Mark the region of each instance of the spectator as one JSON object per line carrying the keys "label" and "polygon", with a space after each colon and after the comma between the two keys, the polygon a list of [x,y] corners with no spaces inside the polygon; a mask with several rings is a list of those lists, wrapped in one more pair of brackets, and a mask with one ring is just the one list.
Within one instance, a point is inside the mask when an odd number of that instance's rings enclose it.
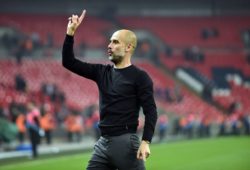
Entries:
{"label": "spectator", "polygon": [[250,29],[246,29],[248,30],[244,30],[242,33],[242,39],[245,46],[245,48],[250,48]]}
{"label": "spectator", "polygon": [[34,32],[31,34],[31,38],[30,36],[34,49],[40,48],[39,47],[41,46],[40,41],[40,37],[38,33],[36,32]]}
{"label": "spectator", "polygon": [[28,109],[26,125],[29,133],[29,137],[32,147],[32,157],[35,158],[38,156],[37,148],[40,142],[40,136],[43,136],[43,132],[40,128],[40,121],[39,123],[40,116],[40,112],[38,108],[36,107],[35,103],[32,102],[28,104]]}
{"label": "spectator", "polygon": [[66,118],[64,124],[65,122],[65,126],[67,131],[67,137],[69,142],[73,142],[75,138],[78,141],[76,142],[80,142],[81,138],[81,133],[83,129],[83,120],[80,114],[76,111],[72,111]]}
{"label": "spectator", "polygon": [[202,63],[204,61],[205,57],[204,55],[199,48],[200,47],[194,46],[192,46],[191,49],[188,48],[183,51],[184,58],[188,61]]}
{"label": "spectator", "polygon": [[169,45],[165,44],[164,48],[165,52],[165,55],[168,57],[172,57],[173,51],[173,50]]}
{"label": "spectator", "polygon": [[74,123],[74,115],[71,111],[69,114],[69,115],[66,116],[64,123],[67,133],[67,136],[68,142],[73,142],[73,132],[72,128],[73,129],[72,127]]}
{"label": "spectator", "polygon": [[246,60],[249,65],[250,65],[250,53],[246,55]]}
{"label": "spectator", "polygon": [[15,77],[15,87],[17,91],[26,92],[27,84],[25,79],[21,74],[17,74]]}
{"label": "spectator", "polygon": [[15,50],[15,56],[17,64],[20,64],[18,65],[22,64],[22,60],[25,54],[25,50],[24,43],[22,39],[20,39],[17,46]]}
{"label": "spectator", "polygon": [[50,31],[47,35],[47,40],[46,47],[52,48],[54,45],[54,40],[53,36],[51,32]]}
{"label": "spectator", "polygon": [[91,120],[92,118],[93,128],[95,133],[95,137],[96,141],[100,138],[101,134],[98,126],[100,118],[99,115],[98,109],[96,108],[92,115]]}
{"label": "spectator", "polygon": [[173,102],[172,95],[171,96],[172,92],[171,94],[171,89],[167,88],[165,90],[165,95],[166,101],[170,103]]}
{"label": "spectator", "polygon": [[40,120],[41,124],[41,128],[44,130],[45,134],[46,142],[48,145],[52,143],[52,132],[55,127],[55,119],[53,114],[50,109],[49,105],[44,104],[46,105],[42,106],[41,111],[41,115],[42,115]]}
{"label": "spectator", "polygon": [[204,28],[203,30],[202,28],[201,35],[202,39],[206,40],[210,38],[218,37],[219,33],[217,29],[215,28]]}
{"label": "spectator", "polygon": [[26,117],[24,113],[20,112],[17,117],[16,122],[17,128],[18,126],[18,139],[21,144],[24,142],[25,132],[26,134],[26,128],[25,124],[26,120]]}
{"label": "spectator", "polygon": [[158,123],[159,137],[159,142],[161,142],[164,138],[166,134],[168,122],[168,118],[166,114],[164,114],[166,113],[162,114],[159,116]]}
{"label": "spectator", "polygon": [[244,115],[243,120],[244,131],[246,135],[250,135],[250,113],[248,113]]}
{"label": "spectator", "polygon": [[182,101],[183,97],[181,93],[181,88],[179,84],[176,84],[174,87],[174,91],[175,101],[178,103]]}

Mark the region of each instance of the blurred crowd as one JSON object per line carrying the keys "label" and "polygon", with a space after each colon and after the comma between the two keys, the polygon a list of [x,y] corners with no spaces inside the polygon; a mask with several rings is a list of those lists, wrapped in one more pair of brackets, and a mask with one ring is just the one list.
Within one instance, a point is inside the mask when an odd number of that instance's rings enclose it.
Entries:
{"label": "blurred crowd", "polygon": [[33,157],[37,157],[36,147],[43,141],[50,146],[54,139],[61,142],[80,142],[83,135],[88,133],[96,139],[99,137],[98,123],[99,119],[98,107],[96,105],[92,105],[84,109],[72,107],[66,104],[66,99],[64,93],[54,84],[47,82],[41,84],[40,90],[36,92],[32,92],[28,90],[28,85],[26,79],[21,74],[17,74],[14,78],[15,86],[7,86],[4,84],[0,84],[3,89],[6,91],[17,94],[14,97],[8,96],[5,101],[0,101],[0,149],[2,144],[11,143],[17,141],[21,145],[27,143],[28,140],[34,149]]}
{"label": "blurred crowd", "polygon": [[3,49],[4,48],[8,53],[8,55],[13,56],[15,57],[17,64],[21,64],[24,57],[29,57],[34,56],[34,52],[38,50],[42,50],[44,56],[51,56],[50,52],[51,50],[54,46],[54,39],[52,34],[48,32],[46,40],[44,41],[41,40],[39,33],[35,32],[35,31],[29,34],[26,34],[12,27],[9,31],[4,33],[0,38],[0,43]]}
{"label": "blurred crowd", "polygon": [[158,129],[159,141],[165,138],[169,138],[175,136],[181,136],[189,139],[194,138],[209,137],[228,136],[233,135],[237,136],[242,135],[250,135],[250,114],[246,114],[241,116],[233,115],[221,115],[217,117],[204,116],[203,114],[197,113],[189,113],[184,115],[175,115],[170,117],[165,114],[160,114],[158,122]]}
{"label": "blurred crowd", "polygon": [[[17,74],[14,79],[15,85],[11,90],[25,95],[26,99],[18,101],[13,98],[7,106],[0,105],[0,116],[1,122],[4,121],[13,124],[4,129],[6,123],[0,123],[0,129],[3,129],[0,133],[0,144],[6,143],[18,140],[21,145],[23,143],[29,139],[29,140],[32,145],[41,143],[41,138],[46,144],[50,145],[53,141],[53,139],[60,140],[64,142],[80,142],[83,135],[92,135],[93,138],[98,139],[100,134],[98,127],[99,117],[98,106],[95,104],[91,105],[84,109],[74,108],[66,105],[66,99],[63,92],[55,85],[47,82],[42,84],[39,92],[34,93],[27,91],[27,83],[25,79],[21,74]],[[188,138],[199,137],[221,136],[232,135],[250,135],[250,114],[230,114],[232,113],[218,115],[217,117],[206,116],[207,114],[197,113],[175,114],[171,114],[161,111],[159,117],[156,132],[158,141],[162,141],[173,136],[183,136]],[[155,89],[155,95],[157,99],[169,103],[176,104],[181,103],[185,98],[180,87],[177,83],[173,88]],[[141,133],[143,126],[143,118],[140,117],[138,132]],[[10,88],[1,84],[2,88]]]}

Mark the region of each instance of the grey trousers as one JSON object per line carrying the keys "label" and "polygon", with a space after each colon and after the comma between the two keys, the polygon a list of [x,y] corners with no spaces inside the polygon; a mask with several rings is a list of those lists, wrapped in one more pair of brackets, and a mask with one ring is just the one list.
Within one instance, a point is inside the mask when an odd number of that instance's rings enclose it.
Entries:
{"label": "grey trousers", "polygon": [[140,140],[136,134],[124,134],[124,135],[108,137],[106,136],[101,136],[94,146],[94,150],[91,158],[88,164],[87,169],[88,170],[145,170],[144,161],[142,160],[138,160],[136,157],[138,149],[140,144]]}

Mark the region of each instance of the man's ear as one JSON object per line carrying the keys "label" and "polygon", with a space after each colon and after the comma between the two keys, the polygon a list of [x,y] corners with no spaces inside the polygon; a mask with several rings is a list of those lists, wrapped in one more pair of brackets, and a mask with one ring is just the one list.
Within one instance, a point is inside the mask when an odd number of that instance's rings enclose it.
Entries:
{"label": "man's ear", "polygon": [[132,45],[129,43],[127,46],[126,51],[131,51]]}

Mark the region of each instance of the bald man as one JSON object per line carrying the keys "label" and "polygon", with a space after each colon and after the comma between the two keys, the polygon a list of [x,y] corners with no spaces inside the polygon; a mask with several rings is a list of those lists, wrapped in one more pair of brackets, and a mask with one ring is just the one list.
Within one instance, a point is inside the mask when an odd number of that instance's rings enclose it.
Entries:
{"label": "bald man", "polygon": [[[72,15],[69,19],[66,37],[63,45],[62,58],[63,66],[77,74],[88,79],[95,81],[98,87],[100,99],[99,103],[100,111],[100,116],[99,127],[101,132],[101,136],[94,146],[94,151],[86,169],[89,170],[144,170],[145,166],[144,163],[150,154],[150,150],[149,145],[152,139],[157,118],[156,106],[153,95],[153,84],[151,79],[146,72],[131,64],[131,57],[136,47],[137,41],[136,35],[131,30],[120,30],[115,32],[110,39],[108,50],[109,60],[113,62],[115,65],[92,64],[81,61],[75,58],[73,51],[74,36],[75,32],[85,17],[86,11],[84,10],[81,15],[82,16]],[[139,110],[142,106],[145,117],[145,124],[142,139],[140,140],[136,133],[138,124]]]}

